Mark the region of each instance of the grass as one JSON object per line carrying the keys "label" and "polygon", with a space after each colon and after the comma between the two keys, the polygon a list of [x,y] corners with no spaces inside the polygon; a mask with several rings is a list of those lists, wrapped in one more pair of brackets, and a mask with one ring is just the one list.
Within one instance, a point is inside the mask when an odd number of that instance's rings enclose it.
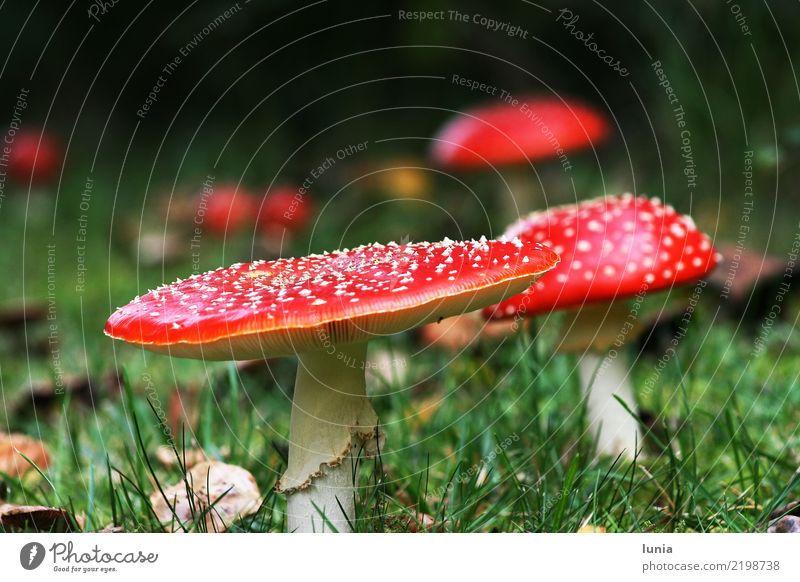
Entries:
{"label": "grass", "polygon": [[[588,524],[612,531],[763,532],[771,512],[798,497],[800,456],[800,392],[798,388],[796,306],[786,305],[759,355],[751,355],[761,320],[753,317],[747,327],[719,309],[721,302],[710,290],[702,297],[687,335],[679,342],[674,356],[660,369],[659,331],[653,332],[649,350],[639,354],[635,345],[625,347],[639,388],[639,405],[652,415],[645,456],[631,463],[609,458],[596,459],[588,436],[573,356],[551,354],[558,337],[556,321],[544,320],[500,342],[485,341],[457,356],[418,346],[411,334],[376,340],[370,354],[389,353],[390,372],[367,380],[374,404],[387,441],[379,457],[362,461],[355,527],[358,531],[573,532]],[[7,297],[47,298],[48,275],[53,277],[57,315],[54,321],[32,322],[22,330],[0,329],[0,376],[5,430],[23,432],[45,442],[53,454],[52,464],[37,478],[0,477],[0,497],[12,503],[62,506],[83,518],[83,529],[94,532],[112,524],[132,532],[163,531],[149,504],[150,494],[185,479],[180,463],[168,468],[155,461],[156,448],[167,443],[181,459],[184,448],[196,444],[212,456],[250,470],[264,495],[259,512],[234,524],[233,531],[283,531],[285,500],[272,490],[285,465],[294,361],[288,358],[241,370],[232,364],[173,359],[113,343],[102,335],[102,325],[112,309],[143,290],[191,271],[189,260],[163,268],[142,266],[118,222],[130,212],[117,208],[111,246],[107,243],[112,201],[98,198],[92,208],[86,291],[75,293],[75,218],[65,203],[51,232],[52,205],[40,198],[35,221],[26,206],[6,201],[3,211],[12,225],[2,235],[8,244],[0,260]],[[88,376],[91,385],[86,390],[41,396],[31,405],[30,383],[53,383],[53,347],[46,342],[50,323],[57,324],[58,346],[65,375]],[[203,270],[249,257],[248,241],[216,241],[204,240]],[[56,244],[56,270],[48,274],[45,243]],[[199,508],[185,529],[202,531],[205,522]],[[662,297],[647,307],[654,312],[668,304]],[[297,241],[294,253],[304,253],[307,241]],[[369,234],[348,233],[348,238],[371,238]],[[412,241],[426,236],[411,230]],[[313,245],[332,246],[333,238]],[[406,221],[412,229],[425,221]]]}
{"label": "grass", "polygon": [[[764,354],[750,360],[751,343],[737,340],[730,322],[714,326],[706,309],[641,405],[657,415],[647,442],[647,456],[630,463],[614,459],[595,459],[585,428],[573,358],[548,355],[553,332],[523,332],[498,344],[480,344],[474,351],[454,357],[432,350],[418,351],[411,337],[376,342],[372,350],[391,350],[393,360],[403,362],[404,382],[392,377],[370,382],[374,402],[388,440],[379,458],[362,461],[356,527],[358,531],[404,531],[423,528],[421,513],[434,517],[432,530],[455,532],[498,531],[574,532],[587,523],[614,531],[762,531],[772,510],[798,497],[800,393],[793,389],[799,372],[783,350],[797,342],[787,325],[779,323]],[[152,492],[184,479],[181,465],[165,469],[153,458],[157,446],[172,443],[179,459],[188,442],[196,442],[213,457],[228,447],[227,461],[252,471],[265,497],[258,513],[236,523],[233,531],[284,531],[284,499],[271,491],[284,466],[294,362],[284,359],[240,373],[233,364],[176,361],[119,345],[113,354],[121,372],[121,390],[97,380],[89,402],[68,395],[9,420],[11,427],[42,438],[54,451],[54,461],[40,479],[4,480],[9,502],[62,506],[85,516],[85,530],[98,530],[110,524],[138,532],[162,530],[147,500]],[[195,410],[197,421],[172,433],[165,422],[170,391],[183,389],[183,404]],[[642,355],[635,367],[636,383],[642,386],[654,368],[654,355]],[[200,511],[186,529],[203,531],[203,517]],[[89,361],[110,349],[98,340]],[[12,382],[4,365],[4,388]]]}

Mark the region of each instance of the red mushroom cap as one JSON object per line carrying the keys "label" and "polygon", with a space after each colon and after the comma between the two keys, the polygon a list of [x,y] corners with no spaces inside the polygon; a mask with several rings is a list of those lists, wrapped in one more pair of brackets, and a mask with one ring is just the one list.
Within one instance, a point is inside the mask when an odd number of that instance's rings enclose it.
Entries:
{"label": "red mushroom cap", "polygon": [[539,276],[559,261],[556,254],[536,242],[478,240],[480,241],[371,245],[309,257],[238,264],[192,277],[152,291],[116,311],[107,322],[104,332],[111,337],[177,356],[212,359],[252,359],[329,348],[383,334],[393,333],[490,304],[525,290]]}
{"label": "red mushroom cap", "polygon": [[290,186],[284,186],[269,191],[262,203],[259,215],[258,222],[261,229],[268,231],[278,227],[282,227],[293,233],[302,231],[307,225],[312,215],[313,205],[307,193],[302,193],[297,189]]}
{"label": "red mushroom cap", "polygon": [[566,102],[554,97],[531,97],[514,106],[506,103],[488,105],[466,112],[445,125],[435,138],[432,154],[435,161],[442,166],[454,169],[463,169],[483,166],[487,164],[502,165],[522,163],[532,160],[555,157],[562,153],[584,148],[602,139],[608,134],[609,128],[605,116],[598,111],[580,103]]}
{"label": "red mushroom cap", "polygon": [[498,319],[513,317],[522,312],[529,315],[595,302],[615,300],[698,280],[715,267],[720,259],[707,235],[698,230],[691,218],[654,199],[626,195],[601,198],[530,214],[509,227],[505,235],[542,243],[561,256],[562,261],[545,280],[538,282],[526,292],[484,310],[485,317]]}
{"label": "red mushroom cap", "polygon": [[255,202],[251,195],[242,189],[234,186],[219,186],[208,196],[203,195],[198,202],[197,212],[198,218],[202,219],[203,226],[211,233],[217,235],[234,234],[238,232],[252,219],[255,208]]}
{"label": "red mushroom cap", "polygon": [[25,182],[31,179],[35,182],[44,182],[52,180],[57,173],[61,149],[56,139],[47,134],[36,131],[25,131],[17,134],[14,139],[9,158],[9,175],[16,181]]}

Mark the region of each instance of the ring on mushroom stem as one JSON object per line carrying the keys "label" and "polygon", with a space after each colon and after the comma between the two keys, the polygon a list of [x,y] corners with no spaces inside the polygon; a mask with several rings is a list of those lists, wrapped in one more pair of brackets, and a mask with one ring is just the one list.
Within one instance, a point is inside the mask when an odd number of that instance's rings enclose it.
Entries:
{"label": "ring on mushroom stem", "polygon": [[544,279],[538,282],[528,291],[484,310],[484,316],[491,319],[530,317],[559,310],[570,310],[558,348],[560,352],[579,353],[578,369],[587,403],[588,428],[597,438],[597,453],[633,458],[641,441],[639,422],[613,396],[619,397],[634,413],[636,408],[629,368],[625,363],[621,348],[637,334],[639,327],[639,308],[647,293],[693,282],[703,277],[715,267],[720,258],[707,235],[698,230],[691,218],[654,199],[625,195],[601,198],[533,213],[511,225],[505,235],[542,243],[561,256],[562,262]]}
{"label": "ring on mushroom stem", "polygon": [[557,159],[566,171],[572,166],[567,154],[592,147],[605,139],[610,132],[606,116],[588,105],[572,100],[565,100],[558,96],[528,95],[517,98],[505,92],[506,97],[500,102],[485,104],[464,112],[447,123],[435,136],[431,156],[438,165],[449,170],[465,170],[484,169],[488,166],[508,169],[502,176],[508,183],[508,188],[500,193],[505,220],[512,220],[531,209],[532,203],[530,170],[535,162]]}
{"label": "ring on mushroom stem", "polygon": [[289,531],[349,531],[355,522],[355,464],[359,453],[374,454],[378,447],[378,419],[366,397],[364,364],[367,342],[374,337],[401,332],[437,320],[484,307],[527,289],[538,277],[558,264],[558,255],[538,243],[516,239],[482,240],[477,241],[373,245],[300,258],[237,264],[160,287],[117,310],[106,323],[106,335],[172,356],[222,360],[251,359],[297,354],[299,363],[293,399],[288,467],[276,488],[288,495],[287,525]]}

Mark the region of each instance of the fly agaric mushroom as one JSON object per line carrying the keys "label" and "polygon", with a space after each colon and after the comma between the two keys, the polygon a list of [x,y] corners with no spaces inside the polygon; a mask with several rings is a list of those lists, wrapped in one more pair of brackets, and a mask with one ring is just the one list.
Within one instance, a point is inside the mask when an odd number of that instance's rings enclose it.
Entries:
{"label": "fly agaric mushroom", "polygon": [[270,253],[279,253],[284,245],[291,243],[292,239],[306,228],[312,216],[313,210],[313,204],[307,191],[301,191],[296,188],[288,186],[282,186],[269,191],[261,203],[261,208],[258,214],[258,226],[265,249]]}
{"label": "fly agaric mushroom", "polygon": [[210,196],[202,195],[197,204],[195,221],[200,221],[209,232],[218,236],[237,233],[251,220],[255,209],[255,203],[252,196],[241,188],[226,185],[216,188]]}
{"label": "fly agaric mushroom", "polygon": [[516,103],[494,103],[466,111],[445,125],[434,138],[432,157],[437,164],[449,170],[466,170],[484,168],[488,165],[510,167],[511,194],[502,196],[511,218],[519,216],[518,202],[525,207],[527,198],[524,194],[530,181],[524,167],[545,159],[560,158],[563,164],[569,164],[568,153],[589,147],[604,139],[609,132],[609,126],[605,116],[598,111],[578,102],[566,101],[559,97],[531,96]]}
{"label": "fly agaric mushroom", "polygon": [[61,154],[61,149],[56,139],[44,132],[30,131],[25,131],[17,134],[13,141],[8,162],[9,174],[13,179],[19,182],[26,182],[30,180],[36,183],[43,182],[48,182],[54,178],[58,169],[59,161]]}
{"label": "fly agaric mushroom", "polygon": [[602,454],[633,456],[639,434],[638,423],[611,395],[616,395],[632,409],[636,409],[629,371],[616,349],[636,333],[638,309],[629,308],[625,300],[698,280],[712,270],[719,260],[708,236],[699,231],[690,217],[678,214],[671,206],[663,205],[659,200],[626,195],[601,198],[530,214],[509,227],[505,235],[542,243],[561,256],[562,260],[545,281],[539,281],[528,291],[484,310],[484,316],[493,319],[532,316],[557,310],[571,310],[559,352],[581,351],[579,371],[587,405],[589,429],[598,433],[597,451]]}
{"label": "fly agaric mushroom", "polygon": [[375,452],[378,435],[378,419],[366,397],[364,365],[368,339],[401,331],[488,305],[523,291],[558,262],[557,254],[537,243],[514,240],[453,242],[447,239],[437,243],[371,245],[308,257],[238,264],[163,286],[117,310],[106,322],[106,335],[172,356],[218,360],[252,359],[297,354],[299,362],[292,407],[288,467],[276,488],[288,495],[288,531],[324,531],[330,522],[339,531],[347,531],[354,516],[354,473],[359,451]]}
{"label": "fly agaric mushroom", "polygon": [[265,232],[280,227],[284,228],[292,234],[302,231],[307,225],[312,216],[313,208],[307,192],[301,193],[295,188],[286,186],[271,190],[264,198],[259,216],[259,224]]}

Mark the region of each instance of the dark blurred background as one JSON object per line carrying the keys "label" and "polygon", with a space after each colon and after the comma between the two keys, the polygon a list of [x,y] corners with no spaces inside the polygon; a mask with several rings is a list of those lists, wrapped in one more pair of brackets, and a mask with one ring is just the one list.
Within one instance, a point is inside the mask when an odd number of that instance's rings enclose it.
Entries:
{"label": "dark blurred background", "polygon": [[[22,125],[52,134],[63,146],[63,163],[51,185],[7,185],[0,215],[4,224],[26,224],[27,235],[73,241],[80,216],[88,218],[87,236],[99,249],[91,261],[95,286],[107,294],[105,269],[114,254],[135,246],[145,227],[164,233],[170,228],[166,206],[196,196],[207,176],[262,193],[279,184],[300,184],[323,159],[352,143],[367,142],[366,148],[337,163],[312,184],[316,224],[283,251],[297,253],[377,240],[494,235],[506,225],[497,212],[501,177],[491,171],[445,174],[427,160],[431,137],[453,113],[491,98],[451,82],[453,73],[519,94],[552,94],[580,99],[609,115],[615,130],[594,149],[571,156],[573,170],[568,177],[558,164],[545,162],[528,169],[539,193],[537,207],[628,190],[660,196],[689,213],[718,240],[736,240],[742,220],[744,152],[752,151],[756,205],[747,247],[781,253],[795,234],[800,147],[799,85],[796,77],[798,4],[726,1],[598,3],[460,2],[384,2],[370,5],[332,0],[304,4],[282,1],[200,2],[30,2],[12,0],[3,4],[0,112],[9,119],[20,89],[30,90]],[[697,181],[687,189],[681,132],[651,63],[659,59],[685,111]],[[420,181],[407,196],[375,192],[371,174],[397,164],[422,166]],[[557,19],[564,7],[579,17],[572,30],[584,31],[628,70],[626,77],[604,63]],[[226,238],[221,254],[205,250],[202,267],[263,255],[251,237],[238,246]],[[401,20],[399,11],[458,9],[470,20]],[[475,14],[520,27],[527,38],[488,29],[473,19]],[[186,269],[185,263],[172,269],[156,260],[156,269],[137,284],[145,287]],[[20,258],[25,244],[16,227],[5,231],[4,252]],[[87,176],[93,181],[89,210],[80,206]],[[161,75],[164,80],[148,110],[138,115]],[[22,276],[8,296],[24,295]],[[71,277],[72,265],[61,262],[58,270]],[[44,262],[33,260],[26,269],[44,270]],[[177,56],[182,59],[168,74],[163,71]],[[140,259],[133,269],[148,268]]]}

